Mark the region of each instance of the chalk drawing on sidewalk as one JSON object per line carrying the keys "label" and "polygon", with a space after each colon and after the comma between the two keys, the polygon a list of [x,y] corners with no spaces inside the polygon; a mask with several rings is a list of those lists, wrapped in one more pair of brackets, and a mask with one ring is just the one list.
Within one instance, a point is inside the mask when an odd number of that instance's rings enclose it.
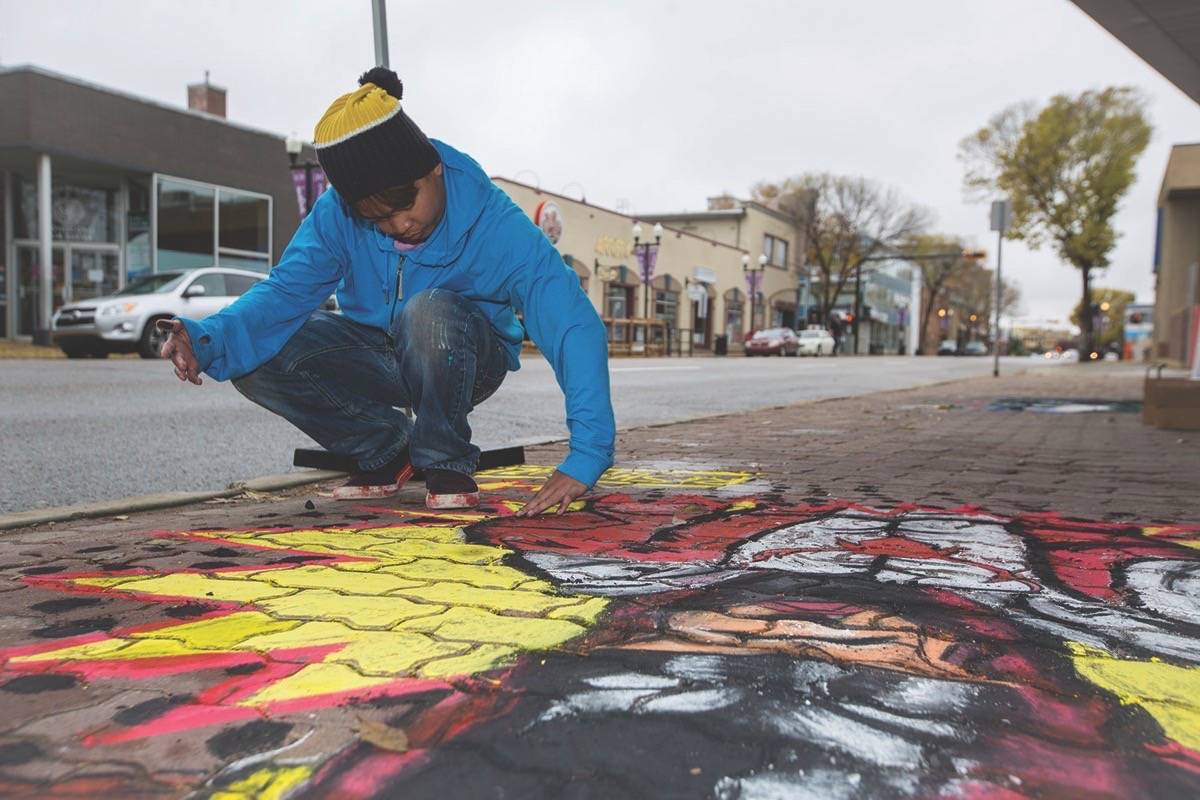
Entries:
{"label": "chalk drawing on sidewalk", "polygon": [[[615,467],[607,470],[596,484],[597,489],[626,488],[650,489],[654,488],[675,489],[688,488],[702,490],[720,489],[747,483],[756,477],[755,473],[724,470],[624,468]],[[497,481],[545,481],[553,472],[555,468],[535,465],[522,465],[481,471],[477,477],[481,483]]]}
{"label": "chalk drawing on sidewalk", "polygon": [[1028,398],[998,398],[987,405],[986,410],[993,411],[1029,411],[1035,413],[1064,414],[1097,413],[1141,413],[1143,403],[1136,401],[1118,401],[1090,398]]}
{"label": "chalk drawing on sidewalk", "polygon": [[[489,495],[478,512],[454,515],[419,511],[389,526],[191,532],[175,537],[221,545],[248,562],[202,569],[27,576],[25,582],[51,590],[199,606],[198,615],[0,651],[5,680],[60,674],[133,683],[216,667],[230,671],[218,684],[142,723],[79,732],[91,747],[109,747],[266,716],[274,719],[388,699],[413,707],[404,728],[412,749],[396,753],[359,743],[299,764],[257,761],[225,788],[319,789],[327,795],[402,794],[409,780],[478,781],[479,793],[531,774],[604,774],[615,767],[649,794],[687,785],[722,798],[856,785],[862,795],[1138,793],[1193,794],[1200,781],[1200,526],[1099,524],[1041,513],[1006,518],[970,507],[945,511],[904,505],[882,510],[840,501],[807,504],[721,495],[731,480],[751,484],[750,473],[700,474],[708,493],[614,492],[587,498],[568,516],[513,517],[521,503],[503,494]],[[491,471],[480,485],[540,482],[551,467]],[[628,753],[635,717],[656,738],[639,746],[648,761],[605,762],[614,753]],[[686,487],[686,474],[645,476],[649,488]],[[492,752],[466,772],[458,759],[465,752]],[[558,742],[587,740],[564,765]]]}

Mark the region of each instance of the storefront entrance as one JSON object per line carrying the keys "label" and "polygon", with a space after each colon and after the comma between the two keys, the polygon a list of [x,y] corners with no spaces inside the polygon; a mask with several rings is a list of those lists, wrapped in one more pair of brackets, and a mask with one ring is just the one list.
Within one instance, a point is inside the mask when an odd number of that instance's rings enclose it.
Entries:
{"label": "storefront entrance", "polygon": [[[119,255],[117,246],[64,244],[52,246],[52,301],[55,311],[66,303],[83,301],[111,294],[117,290],[119,283]],[[18,243],[15,248],[16,254],[14,322],[16,336],[32,336],[38,325],[38,303],[41,267],[40,247],[33,243]]]}

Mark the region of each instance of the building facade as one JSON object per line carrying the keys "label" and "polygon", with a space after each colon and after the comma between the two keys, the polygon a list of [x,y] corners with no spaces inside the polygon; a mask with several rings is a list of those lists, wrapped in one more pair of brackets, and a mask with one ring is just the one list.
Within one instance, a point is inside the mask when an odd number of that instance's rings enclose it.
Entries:
{"label": "building facade", "polygon": [[[175,268],[221,265],[266,271],[276,262],[299,223],[299,208],[283,137],[234,123],[212,113],[168,106],[31,67],[0,69],[0,236],[0,338],[46,338],[50,314],[62,304],[109,294],[141,275]],[[187,88],[195,106],[224,111],[224,90],[204,82]]]}
{"label": "building facade", "polygon": [[641,224],[641,243],[654,244],[654,217],[634,217],[501,177],[492,179],[541,227],[579,278],[580,284],[606,324],[612,353],[697,354],[714,350],[720,336],[731,351],[739,351],[748,332],[762,326],[764,304],[761,300],[753,322],[743,258],[758,255],[731,243],[664,224],[649,282],[644,281],[634,246],[633,225]]}
{"label": "building facade", "polygon": [[1173,146],[1158,198],[1156,243],[1154,257],[1155,285],[1156,294],[1153,315],[1153,357],[1179,365],[1190,364],[1196,357],[1196,341],[1200,324],[1200,143]]}
{"label": "building facade", "polygon": [[749,255],[749,269],[735,287],[748,295],[754,286],[754,302],[748,305],[745,330],[750,331],[775,327],[804,327],[805,309],[800,274],[804,260],[805,246],[801,229],[786,215],[755,202],[722,195],[708,199],[708,209],[703,211],[642,214],[643,219],[668,226],[678,231],[729,245]]}

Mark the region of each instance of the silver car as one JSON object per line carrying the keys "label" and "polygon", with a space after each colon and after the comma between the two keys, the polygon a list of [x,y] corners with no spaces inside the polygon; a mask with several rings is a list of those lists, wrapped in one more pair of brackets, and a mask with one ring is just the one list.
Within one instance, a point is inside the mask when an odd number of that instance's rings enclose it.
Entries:
{"label": "silver car", "polygon": [[202,268],[161,272],[136,279],[113,295],[65,305],[54,314],[51,323],[52,340],[70,358],[96,357],[103,358],[114,352],[137,352],[144,358],[157,358],[162,339],[155,325],[156,320],[178,316],[199,319],[220,311],[265,277],[262,273],[230,268]]}

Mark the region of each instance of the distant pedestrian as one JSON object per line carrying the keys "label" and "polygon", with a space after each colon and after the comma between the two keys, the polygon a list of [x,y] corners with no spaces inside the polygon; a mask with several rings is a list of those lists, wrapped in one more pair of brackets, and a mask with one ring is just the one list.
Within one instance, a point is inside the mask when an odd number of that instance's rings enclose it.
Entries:
{"label": "distant pedestrian", "polygon": [[835,356],[839,354],[843,345],[844,327],[839,317],[835,314],[830,314],[829,325],[831,335],[834,341],[833,354]]}

